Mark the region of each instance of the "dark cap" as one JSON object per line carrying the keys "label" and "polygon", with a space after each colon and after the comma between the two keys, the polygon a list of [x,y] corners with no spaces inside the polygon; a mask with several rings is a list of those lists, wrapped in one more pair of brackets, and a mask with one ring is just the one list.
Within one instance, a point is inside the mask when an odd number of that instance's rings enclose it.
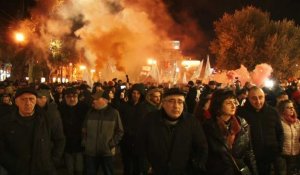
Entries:
{"label": "dark cap", "polygon": [[25,93],[29,93],[34,95],[37,96],[37,93],[34,88],[30,87],[23,87],[25,88],[21,88],[17,89],[16,93],[15,94],[15,98],[19,97],[20,96]]}
{"label": "dark cap", "polygon": [[63,91],[64,95],[71,94],[78,94],[77,90],[75,89],[77,88],[71,87],[68,88]]}
{"label": "dark cap", "polygon": [[48,98],[49,100],[50,96],[50,91],[45,89],[41,89],[37,91],[37,97],[41,97],[44,96]]}
{"label": "dark cap", "polygon": [[179,95],[186,96],[186,93],[178,88],[171,88],[166,90],[165,90],[163,95],[163,99],[164,98],[168,96],[175,95]]}
{"label": "dark cap", "polygon": [[97,92],[93,94],[92,93],[92,97],[95,101],[96,100],[100,98],[105,98],[104,95],[104,91],[99,91]]}
{"label": "dark cap", "polygon": [[217,85],[217,82],[215,81],[209,81],[208,85]]}

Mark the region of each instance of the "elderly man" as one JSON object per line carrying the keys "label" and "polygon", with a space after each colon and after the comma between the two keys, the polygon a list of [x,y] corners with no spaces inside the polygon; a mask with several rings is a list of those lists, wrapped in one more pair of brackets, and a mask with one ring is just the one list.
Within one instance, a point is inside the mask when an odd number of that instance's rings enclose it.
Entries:
{"label": "elderly man", "polygon": [[36,93],[34,89],[28,88],[22,88],[17,90],[15,97],[15,103],[18,108],[0,121],[0,163],[8,170],[8,174],[25,175],[50,175],[55,174],[55,163],[59,162],[62,155],[65,143],[65,139],[63,133],[56,127],[54,122],[38,107],[36,105]]}
{"label": "elderly man", "polygon": [[86,171],[87,175],[96,175],[99,167],[104,175],[113,175],[113,157],[115,153],[115,148],[119,143],[123,135],[123,128],[119,114],[119,112],[108,104],[107,96],[103,96],[103,92],[100,91],[92,95],[93,99],[92,109],[88,112],[85,120],[83,129],[84,137],[85,148],[86,160]]}
{"label": "elderly man", "polygon": [[206,139],[200,123],[191,114],[183,112],[185,100],[185,94],[177,88],[171,88],[164,93],[162,101],[162,109],[157,111],[152,112],[147,115],[142,125],[141,124],[138,140],[138,148],[140,164],[145,166],[140,166],[140,174],[147,174],[147,160],[152,168],[153,174],[158,175],[200,174],[204,169],[208,151]]}
{"label": "elderly man", "polygon": [[279,158],[282,151],[283,141],[283,129],[281,124],[280,117],[276,110],[270,106],[265,102],[265,92],[260,88],[255,86],[250,88],[247,101],[243,107],[238,112],[239,116],[245,118],[250,126],[251,136],[253,147],[254,153],[256,158],[257,166],[259,174],[266,175],[271,174],[271,165],[274,164],[275,174],[280,174],[280,167]]}

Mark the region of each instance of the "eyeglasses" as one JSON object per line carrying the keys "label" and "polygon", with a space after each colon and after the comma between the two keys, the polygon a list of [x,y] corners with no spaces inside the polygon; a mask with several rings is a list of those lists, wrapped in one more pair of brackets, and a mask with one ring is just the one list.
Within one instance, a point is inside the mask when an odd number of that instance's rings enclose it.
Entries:
{"label": "eyeglasses", "polygon": [[173,105],[177,104],[181,106],[182,105],[186,102],[182,100],[170,99],[169,100],[165,100],[166,102]]}

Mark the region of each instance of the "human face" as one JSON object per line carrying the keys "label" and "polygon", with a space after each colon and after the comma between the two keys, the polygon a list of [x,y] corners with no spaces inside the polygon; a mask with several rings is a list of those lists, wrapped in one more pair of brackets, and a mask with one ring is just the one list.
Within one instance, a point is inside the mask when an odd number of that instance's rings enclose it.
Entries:
{"label": "human face", "polygon": [[78,95],[76,94],[66,94],[65,97],[66,104],[69,106],[73,106],[77,105],[78,101]]}
{"label": "human face", "polygon": [[235,115],[237,104],[237,102],[235,98],[229,98],[225,100],[224,99],[222,106],[222,112],[221,110],[222,115],[232,116]]}
{"label": "human face", "polygon": [[150,101],[157,105],[159,105],[161,101],[161,93],[159,92],[153,92],[150,96]]}
{"label": "human face", "polygon": [[62,93],[63,91],[63,86],[58,86],[56,89],[56,90],[58,93]]}
{"label": "human face", "polygon": [[34,112],[34,108],[36,104],[36,96],[30,93],[25,93],[16,98],[15,102],[21,116],[24,117],[32,116],[32,115]]}
{"label": "human face", "polygon": [[184,103],[185,101],[184,96],[180,95],[172,95],[163,99],[162,104],[162,106],[165,111],[170,118],[175,119],[179,118],[183,111],[184,107]]}
{"label": "human face", "polygon": [[8,96],[4,96],[2,99],[2,103],[5,104],[11,105],[11,98]]}
{"label": "human face", "polygon": [[45,96],[40,96],[42,97],[38,97],[37,100],[37,105],[41,107],[44,107],[46,105],[47,101],[47,97]]}
{"label": "human face", "polygon": [[284,109],[283,114],[283,115],[288,116],[294,116],[295,114],[295,109],[293,103],[287,103]]}
{"label": "human face", "polygon": [[261,110],[265,102],[265,95],[262,89],[252,89],[254,90],[250,90],[248,97],[248,99],[250,103],[256,110],[257,111]]}
{"label": "human face", "polygon": [[93,102],[92,107],[97,110],[98,110],[105,106],[106,104],[107,106],[107,100],[101,97],[102,98],[94,99]]}
{"label": "human face", "polygon": [[140,100],[141,94],[139,91],[135,90],[133,90],[131,96],[132,94],[132,99],[134,103],[136,103]]}
{"label": "human face", "polygon": [[109,91],[109,95],[108,93],[109,99],[113,99],[114,98],[114,94],[113,91]]}

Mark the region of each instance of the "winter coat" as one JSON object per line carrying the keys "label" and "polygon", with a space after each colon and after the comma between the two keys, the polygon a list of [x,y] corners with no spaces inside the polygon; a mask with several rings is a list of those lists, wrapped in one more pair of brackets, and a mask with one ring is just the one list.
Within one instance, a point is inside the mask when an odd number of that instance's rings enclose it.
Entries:
{"label": "winter coat", "polygon": [[203,127],[207,139],[208,145],[208,158],[206,166],[207,168],[207,174],[212,175],[233,175],[237,174],[237,169],[234,164],[232,158],[232,156],[240,168],[247,166],[248,168],[252,170],[252,174],[257,174],[255,157],[250,143],[250,132],[249,127],[247,123],[244,119],[237,117],[241,127],[241,130],[237,134],[231,149],[228,148],[224,137],[221,133],[220,129],[215,118],[212,118],[204,122]]}
{"label": "winter coat", "polygon": [[85,138],[84,139],[85,149],[85,153],[90,156],[112,156],[113,154],[111,150],[118,145],[123,135],[123,128],[120,117],[118,111],[109,105],[103,109],[99,110],[91,109],[87,114],[86,119],[84,123]]}
{"label": "winter coat", "polygon": [[56,124],[57,122],[55,118],[48,117],[45,112],[38,107],[36,107],[33,119],[34,123],[33,134],[34,132],[31,148],[31,153],[23,149],[24,147],[24,143],[27,143],[23,135],[24,129],[28,129],[24,125],[19,118],[18,110],[14,110],[12,113],[5,117],[0,122],[0,163],[8,170],[9,174],[22,175],[44,175],[51,174],[55,172],[55,163],[59,162],[63,153],[64,148],[65,144],[65,138],[63,132],[57,128]]}
{"label": "winter coat", "polygon": [[250,126],[251,135],[251,139],[253,147],[254,152],[257,160],[263,160],[267,156],[272,159],[280,155],[282,151],[283,145],[283,129],[281,124],[280,117],[276,110],[270,106],[265,103],[261,110],[257,112],[251,105],[248,100],[243,107],[239,109],[238,114],[241,117],[245,118],[247,122]]}
{"label": "winter coat", "polygon": [[59,109],[63,125],[64,132],[66,137],[66,143],[65,152],[70,153],[76,153],[81,152],[83,151],[82,142],[82,129],[85,116],[88,110],[89,109],[87,105],[81,102],[78,102],[78,104],[74,106],[69,106],[64,102],[63,104],[59,106]]}
{"label": "winter coat", "polygon": [[140,164],[140,171],[145,173],[148,169],[143,169],[148,166],[142,166],[148,161],[152,168],[154,175],[178,175],[191,173],[191,170],[203,171],[203,170],[207,156],[207,143],[200,122],[198,122],[196,118],[187,113],[183,113],[178,122],[172,127],[166,124],[166,114],[162,108],[161,110],[152,112],[148,114],[140,128],[138,139],[138,149]]}

